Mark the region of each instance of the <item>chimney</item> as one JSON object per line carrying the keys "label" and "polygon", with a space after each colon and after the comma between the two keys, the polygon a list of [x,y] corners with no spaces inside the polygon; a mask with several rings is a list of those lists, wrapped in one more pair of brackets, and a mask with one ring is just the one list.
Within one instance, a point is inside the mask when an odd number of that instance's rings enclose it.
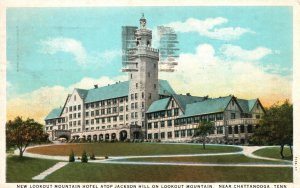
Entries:
{"label": "chimney", "polygon": [[98,88],[98,84],[95,84],[94,87],[95,89]]}

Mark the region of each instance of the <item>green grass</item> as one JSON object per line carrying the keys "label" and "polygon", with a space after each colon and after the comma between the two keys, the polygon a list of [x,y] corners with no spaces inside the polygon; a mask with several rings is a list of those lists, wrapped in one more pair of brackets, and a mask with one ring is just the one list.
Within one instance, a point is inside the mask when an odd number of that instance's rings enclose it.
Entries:
{"label": "green grass", "polygon": [[[256,151],[253,153],[258,156],[266,157],[278,159],[281,159],[280,151],[280,147],[279,146],[277,147],[264,148]],[[292,160],[293,158],[290,152],[290,151],[289,147],[285,147],[284,150],[283,155],[284,153],[285,158],[283,159],[288,160]]]}
{"label": "green grass", "polygon": [[279,167],[275,168],[271,167],[266,168],[264,167],[204,167],[182,166],[165,166],[161,165],[157,166],[145,165],[103,164],[89,163],[85,164],[79,163],[71,163],[63,168],[46,177],[45,181],[50,182],[292,182],[292,168],[283,168]]}
{"label": "green grass", "polygon": [[6,177],[6,181],[9,182],[33,182],[32,177],[33,177],[39,174],[45,170],[49,168],[58,162],[57,160],[49,160],[30,158],[26,157],[20,158],[17,156],[12,156],[5,158],[7,159],[6,164],[7,164]]}
{"label": "green grass", "polygon": [[169,157],[149,158],[135,158],[127,159],[125,160],[132,161],[136,161],[141,162],[139,161],[156,162],[187,162],[206,163],[218,163],[222,164],[227,163],[233,164],[232,163],[236,164],[239,163],[268,163],[273,164],[284,163],[282,162],[278,162],[274,161],[257,159],[246,157],[245,155],[239,154],[237,155],[233,155],[213,156],[206,156],[186,157]]}
{"label": "green grass", "polygon": [[208,153],[233,152],[241,151],[241,149],[237,147],[227,146],[217,146],[207,145],[205,150],[203,149],[201,144],[169,144],[147,143],[93,143],[89,144],[74,144],[54,145],[35,148],[31,148],[27,150],[29,152],[50,155],[59,155],[66,156],[70,154],[72,149],[77,157],[82,154],[84,149],[88,154],[93,153],[97,156],[102,156],[106,155],[111,156],[118,156],[141,155],[149,155],[172,154],[185,154]]}

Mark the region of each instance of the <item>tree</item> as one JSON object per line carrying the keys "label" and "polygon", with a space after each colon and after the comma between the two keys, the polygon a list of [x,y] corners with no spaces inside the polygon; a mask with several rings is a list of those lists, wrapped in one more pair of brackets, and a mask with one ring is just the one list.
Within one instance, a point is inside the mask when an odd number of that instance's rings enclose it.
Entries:
{"label": "tree", "polygon": [[7,147],[17,147],[19,150],[19,156],[22,157],[25,150],[31,143],[38,143],[43,142],[48,140],[48,134],[43,131],[43,125],[37,122],[32,119],[28,119],[24,121],[22,118],[18,116],[13,121],[9,120],[6,124],[6,139]]}
{"label": "tree", "polygon": [[269,144],[280,145],[280,154],[283,160],[284,157],[283,150],[285,145],[289,145],[292,156],[293,134],[293,106],[287,99],[283,104],[279,105],[278,103],[273,105],[268,109],[266,111],[260,122],[260,126],[255,130],[252,138],[252,142],[259,144]]}
{"label": "tree", "polygon": [[86,151],[83,151],[81,161],[83,163],[87,163],[88,161],[88,157]]}
{"label": "tree", "polygon": [[202,138],[203,148],[204,150],[205,148],[206,138],[209,134],[210,133],[214,131],[215,129],[215,127],[213,123],[209,121],[203,121],[205,122],[200,122],[193,136],[194,137],[198,137],[198,136]]}

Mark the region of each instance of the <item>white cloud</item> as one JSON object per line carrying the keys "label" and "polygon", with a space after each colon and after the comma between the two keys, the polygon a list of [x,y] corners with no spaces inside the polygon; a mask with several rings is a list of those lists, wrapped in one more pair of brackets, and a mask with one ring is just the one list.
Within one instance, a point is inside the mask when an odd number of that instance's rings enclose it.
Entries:
{"label": "white cloud", "polygon": [[232,40],[239,39],[241,35],[245,34],[246,33],[255,33],[249,29],[245,28],[237,27],[228,27],[218,28],[222,25],[228,23],[228,19],[220,17],[216,17],[218,18],[210,18],[203,20],[192,18],[187,19],[185,22],[173,22],[166,25],[169,26],[173,27],[176,31],[181,32],[196,32],[200,34],[201,36],[205,36],[214,39],[223,40],[227,41]]}
{"label": "white cloud", "polygon": [[238,97],[245,98],[260,98],[266,104],[270,104],[278,100],[291,99],[291,94],[292,82],[289,78],[273,73],[267,72],[257,64],[247,61],[228,61],[216,56],[214,48],[208,44],[202,44],[197,47],[196,53],[192,54],[191,53],[181,54],[179,58],[179,65],[175,68],[178,70],[173,73],[161,73],[160,76],[163,79],[167,79],[178,93],[186,93],[190,92],[192,94],[201,96],[208,95],[215,97],[233,94]]}
{"label": "white cloud", "polygon": [[75,60],[79,65],[83,65],[87,63],[87,54],[85,49],[82,45],[81,42],[71,38],[56,37],[58,38],[52,38],[45,40],[41,41],[42,46],[43,48],[43,52],[51,54],[54,54],[59,52],[63,52],[70,53],[73,55],[74,55]]}
{"label": "white cloud", "polygon": [[118,76],[113,78],[105,77],[101,77],[97,79],[89,78],[88,77],[84,78],[79,82],[71,85],[67,87],[60,86],[42,87],[32,92],[12,97],[8,99],[7,106],[7,115],[8,119],[12,119],[17,116],[21,116],[25,118],[29,117],[33,118],[42,123],[44,123],[43,119],[44,119],[49,112],[53,109],[64,105],[65,100],[67,97],[67,95],[73,92],[74,88],[90,89],[94,87],[94,84],[98,84],[100,86],[104,86],[108,84],[112,84],[118,81],[123,81],[127,79],[127,76]]}
{"label": "white cloud", "polygon": [[273,51],[270,49],[263,47],[258,47],[252,50],[247,50],[243,49],[239,46],[228,44],[229,45],[224,45],[220,48],[220,52],[227,58],[236,60],[249,61],[257,61],[268,55],[273,54]]}

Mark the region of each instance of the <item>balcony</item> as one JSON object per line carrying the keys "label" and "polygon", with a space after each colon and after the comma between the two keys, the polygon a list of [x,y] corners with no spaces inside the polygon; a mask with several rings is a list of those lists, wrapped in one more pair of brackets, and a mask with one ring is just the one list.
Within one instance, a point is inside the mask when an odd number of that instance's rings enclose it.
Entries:
{"label": "balcony", "polygon": [[226,121],[226,125],[239,125],[250,124],[254,125],[252,124],[259,124],[260,119],[248,118],[241,118],[239,119],[231,119]]}

